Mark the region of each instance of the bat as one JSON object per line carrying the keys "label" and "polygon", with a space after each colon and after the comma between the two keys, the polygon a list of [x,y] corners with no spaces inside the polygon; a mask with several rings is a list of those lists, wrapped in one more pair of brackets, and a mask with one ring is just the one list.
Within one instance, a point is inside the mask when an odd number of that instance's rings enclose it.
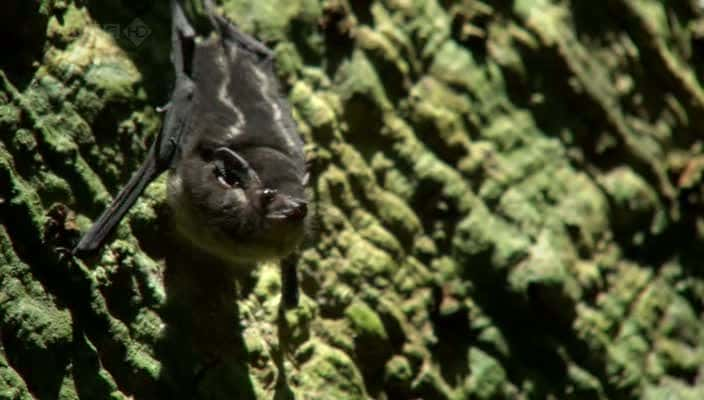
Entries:
{"label": "bat", "polygon": [[279,83],[273,68],[274,55],[267,47],[216,14],[210,0],[204,0],[213,32],[207,37],[199,36],[188,21],[178,0],[171,0],[172,27],[171,34],[171,59],[175,72],[175,83],[159,135],[149,149],[146,160],[74,248],[74,255],[92,253],[99,249],[148,184],[168,169],[167,199],[173,215],[177,232],[198,248],[227,262],[240,265],[282,258],[283,298],[286,307],[298,303],[296,273],[291,261],[303,237],[308,204],[305,191],[308,178],[302,140],[296,129],[288,103],[279,92]]}

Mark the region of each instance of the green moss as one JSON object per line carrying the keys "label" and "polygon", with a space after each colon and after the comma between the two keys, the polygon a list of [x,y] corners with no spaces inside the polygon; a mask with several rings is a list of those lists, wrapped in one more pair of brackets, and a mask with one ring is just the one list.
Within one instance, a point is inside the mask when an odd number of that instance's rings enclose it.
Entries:
{"label": "green moss", "polygon": [[[302,116],[304,121],[309,125],[323,132],[332,133],[336,118],[334,110],[326,103],[324,99],[314,93],[311,87],[302,82],[298,82],[292,89],[290,96],[291,103],[298,111]],[[327,140],[332,139],[329,137],[320,137],[319,140]]]}
{"label": "green moss", "polygon": [[[355,208],[359,205],[359,201],[354,197],[346,175],[343,170],[336,167],[330,167],[318,178],[319,192],[320,200],[325,204],[346,210]],[[334,211],[330,210],[326,210],[326,213],[322,215],[322,218],[334,218]]]}
{"label": "green moss", "polygon": [[578,396],[588,396],[599,399],[606,399],[601,382],[594,376],[585,370],[575,365],[570,365],[568,368],[568,373],[571,381],[574,385],[572,392]]}
{"label": "green moss", "polygon": [[347,257],[351,268],[354,273],[360,277],[366,277],[371,278],[391,275],[397,265],[387,253],[379,249],[372,244],[360,238],[354,238],[351,242],[347,250]]}
{"label": "green moss", "polygon": [[268,263],[259,268],[257,284],[254,288],[253,293],[262,301],[280,292],[281,284],[278,268],[274,264]]}
{"label": "green moss", "polygon": [[465,384],[465,393],[469,396],[475,397],[481,399],[493,399],[501,396],[503,392],[503,387],[506,383],[507,377],[506,373],[497,361],[484,352],[476,348],[469,349],[469,364],[472,372],[469,378]]}
{"label": "green moss", "polygon": [[371,214],[361,210],[355,210],[351,220],[352,224],[361,236],[372,244],[381,249],[396,256],[400,255],[402,252],[402,248],[396,237],[381,225]]}
{"label": "green moss", "polygon": [[21,215],[27,217],[29,224],[23,228],[37,238],[43,237],[43,229],[44,217],[40,198],[37,193],[31,185],[23,179],[15,174],[12,157],[0,143],[0,177],[7,184],[1,193],[10,204],[17,215]]}
{"label": "green moss", "polygon": [[[453,112],[451,118],[456,118],[456,114],[462,114],[467,117],[471,117],[472,109],[472,105],[467,95],[453,90],[448,84],[432,76],[425,76],[410,90],[409,97],[413,100],[416,107],[416,112],[422,116],[426,113],[431,113],[435,110],[448,110]],[[468,144],[470,141],[463,131],[458,139]],[[456,121],[448,121],[446,122],[456,123]]]}
{"label": "green moss", "polygon": [[420,372],[414,381],[412,387],[413,392],[418,393],[425,398],[429,398],[441,400],[458,400],[462,397],[446,383],[435,369],[428,368]]}
{"label": "green moss", "polygon": [[143,377],[148,377],[154,380],[158,379],[161,373],[161,364],[153,355],[139,349],[135,346],[127,351],[126,363],[135,371],[139,371]]}
{"label": "green moss", "polygon": [[[0,225],[0,288],[0,323],[3,328],[3,334],[8,334],[15,338],[11,348],[14,366],[20,370],[33,372],[27,376],[33,382],[35,393],[48,394],[51,390],[51,380],[56,368],[61,368],[69,350],[73,335],[72,319],[68,310],[56,308],[52,297],[44,291],[42,285],[31,280],[31,270],[27,265],[20,261],[14,252],[10,238],[4,226]],[[10,398],[21,398],[23,383],[15,377],[9,367],[4,368],[0,365],[2,379],[8,383],[17,383],[17,391]],[[43,360],[37,365],[33,360]]]}
{"label": "green moss", "polygon": [[[373,66],[361,50],[355,50],[351,58],[342,65],[339,70],[336,79],[339,83],[338,91],[343,100],[348,100],[357,95],[369,100],[380,110],[391,110],[391,105],[380,81],[380,79]],[[359,134],[362,132],[351,132],[351,134]]]}
{"label": "green moss", "polygon": [[85,11],[78,8],[73,4],[69,3],[60,19],[53,16],[50,18],[47,30],[47,36],[62,43],[69,43],[76,39],[90,22]]}
{"label": "green moss", "polygon": [[417,216],[402,199],[390,192],[379,190],[372,194],[372,201],[374,202],[377,214],[381,222],[392,230],[404,241],[409,241],[423,229]]}
{"label": "green moss", "polygon": [[58,399],[63,400],[77,400],[81,397],[79,397],[74,384],[74,381],[70,375],[66,375],[62,384],[60,390],[59,389]]}
{"label": "green moss", "polygon": [[644,338],[633,331],[633,327],[626,325],[626,333],[619,336],[608,349],[609,362],[607,372],[609,376],[609,384],[621,390],[632,390],[638,386],[644,378],[643,361],[649,346]]}
{"label": "green moss", "polygon": [[667,372],[692,373],[696,373],[699,367],[704,361],[704,353],[697,348],[677,340],[663,338],[655,344],[655,348],[661,360],[662,366]]}
{"label": "green moss", "polygon": [[388,337],[382,322],[378,315],[370,307],[364,303],[356,302],[346,308],[345,315],[350,322],[356,335],[367,337],[376,341],[386,341]]}
{"label": "green moss", "polygon": [[617,169],[605,177],[603,183],[608,192],[618,207],[622,207],[629,210],[642,211],[652,210],[654,208],[655,194],[646,182],[632,170],[624,168],[625,169]]}
{"label": "green moss", "polygon": [[332,346],[348,354],[353,354],[355,348],[354,339],[351,326],[346,319],[336,319],[334,320],[324,320],[320,322],[320,328],[318,332],[319,337]]}
{"label": "green moss", "polygon": [[261,2],[248,0],[228,1],[224,6],[224,12],[246,30],[251,32],[256,31],[258,37],[267,40],[280,40],[285,38],[285,33],[294,19],[300,18],[306,21],[314,20],[320,16],[322,9],[318,2],[309,0]]}
{"label": "green moss", "polygon": [[704,388],[698,386],[692,387],[676,379],[670,378],[665,378],[656,385],[647,385],[643,393],[642,400],[666,400],[671,399],[694,400],[700,399],[704,394]]}
{"label": "green moss", "polygon": [[33,398],[30,394],[25,382],[23,381],[21,376],[8,364],[4,355],[0,357],[0,398],[16,400],[28,400]]}
{"label": "green moss", "polygon": [[561,259],[561,255],[550,240],[550,235],[546,233],[540,236],[537,243],[531,248],[529,257],[520,263],[510,274],[508,280],[512,288],[518,292],[525,292],[531,285],[548,286],[562,286],[567,278],[567,270]]}
{"label": "green moss", "polygon": [[109,61],[98,64],[91,65],[84,75],[87,84],[94,89],[103,93],[103,98],[109,101],[123,101],[135,97],[133,90],[133,85],[140,80],[140,75],[133,65],[120,60],[116,62]]}
{"label": "green moss", "polygon": [[[478,336],[478,341],[482,343],[484,347],[495,351],[503,357],[510,357],[511,353],[509,347],[509,342],[500,329],[492,325],[489,325],[484,328]],[[485,318],[481,320],[473,320],[471,325],[479,327],[484,323],[489,324],[492,323]]]}
{"label": "green moss", "polygon": [[128,213],[130,224],[140,230],[149,230],[150,227],[159,223],[159,212],[164,206],[166,199],[166,174],[164,174],[148,185],[141,197],[130,210]]}
{"label": "green moss", "polygon": [[409,391],[414,375],[409,362],[408,359],[402,356],[394,356],[386,363],[384,371],[384,377],[385,385],[391,389],[402,393],[406,393]]}
{"label": "green moss", "polygon": [[301,365],[301,374],[299,378],[300,384],[293,390],[303,396],[307,396],[311,398],[324,398],[346,400],[359,400],[368,398],[364,386],[361,375],[347,354],[341,351],[328,346],[322,343],[310,343],[306,345],[312,347],[307,351],[311,357],[305,364]]}
{"label": "green moss", "polygon": [[286,311],[284,315],[287,324],[288,334],[293,342],[298,345],[304,342],[310,338],[310,333],[311,325],[318,315],[318,311],[317,304],[308,298],[301,296],[298,307]]}
{"label": "green moss", "polygon": [[498,268],[506,268],[512,260],[516,260],[529,253],[529,240],[512,226],[501,220],[491,215],[485,207],[475,207],[466,218],[459,222],[453,244],[458,254],[466,259],[465,268],[490,268],[486,265],[472,265],[471,259],[487,253],[491,255],[491,263]]}
{"label": "green moss", "polygon": [[40,195],[43,199],[47,199],[51,201],[62,201],[60,202],[71,204],[75,202],[73,198],[71,189],[69,184],[67,181],[60,177],[51,173],[41,173],[40,178],[41,183],[39,189]]}
{"label": "green moss", "polygon": [[639,244],[644,231],[650,233],[659,233],[663,228],[662,215],[656,194],[646,182],[632,170],[627,168],[619,168],[604,177],[603,182],[604,187],[611,198],[614,229],[621,234],[629,235],[633,244]]}
{"label": "green moss", "polygon": [[389,360],[386,365],[385,376],[386,380],[400,383],[404,383],[408,384],[412,380],[413,374],[409,362],[405,357],[401,356],[395,356]]}
{"label": "green moss", "polygon": [[11,131],[15,131],[20,119],[20,111],[15,107],[8,104],[4,104],[0,106],[0,125],[4,130]]}

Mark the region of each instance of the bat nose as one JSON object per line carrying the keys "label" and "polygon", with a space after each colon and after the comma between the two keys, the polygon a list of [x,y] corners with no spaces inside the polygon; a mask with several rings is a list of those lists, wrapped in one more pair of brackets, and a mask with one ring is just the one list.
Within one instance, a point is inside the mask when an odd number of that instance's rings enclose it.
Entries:
{"label": "bat nose", "polygon": [[298,200],[293,200],[287,209],[283,211],[283,212],[287,220],[295,221],[302,220],[307,214],[307,202]]}

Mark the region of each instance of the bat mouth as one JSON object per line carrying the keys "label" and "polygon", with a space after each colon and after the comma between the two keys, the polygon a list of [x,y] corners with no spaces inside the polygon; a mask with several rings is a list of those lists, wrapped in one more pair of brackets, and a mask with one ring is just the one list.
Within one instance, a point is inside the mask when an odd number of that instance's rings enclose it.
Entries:
{"label": "bat mouth", "polygon": [[270,220],[294,222],[302,221],[307,216],[307,202],[300,200],[289,200],[285,207],[278,208],[267,213],[266,218]]}
{"label": "bat mouth", "polygon": [[302,199],[283,194],[274,189],[267,188],[259,191],[258,194],[260,197],[265,218],[269,220],[276,221],[298,222],[304,219],[307,214],[307,201]]}

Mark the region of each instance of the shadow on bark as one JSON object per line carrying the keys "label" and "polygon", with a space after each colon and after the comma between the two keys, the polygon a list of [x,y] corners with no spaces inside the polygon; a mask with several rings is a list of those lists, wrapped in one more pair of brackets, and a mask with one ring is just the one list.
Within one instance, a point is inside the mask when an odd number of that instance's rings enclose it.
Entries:
{"label": "shadow on bark", "polygon": [[162,372],[160,379],[165,385],[164,398],[191,399],[207,398],[212,399],[256,399],[249,372],[247,351],[243,338],[243,330],[236,300],[239,294],[238,286],[247,286],[246,277],[239,276],[241,272],[203,254],[193,251],[189,246],[176,244],[166,256],[166,266],[164,282],[167,299],[162,315],[166,325],[165,332],[157,348],[157,357],[162,363]]}

